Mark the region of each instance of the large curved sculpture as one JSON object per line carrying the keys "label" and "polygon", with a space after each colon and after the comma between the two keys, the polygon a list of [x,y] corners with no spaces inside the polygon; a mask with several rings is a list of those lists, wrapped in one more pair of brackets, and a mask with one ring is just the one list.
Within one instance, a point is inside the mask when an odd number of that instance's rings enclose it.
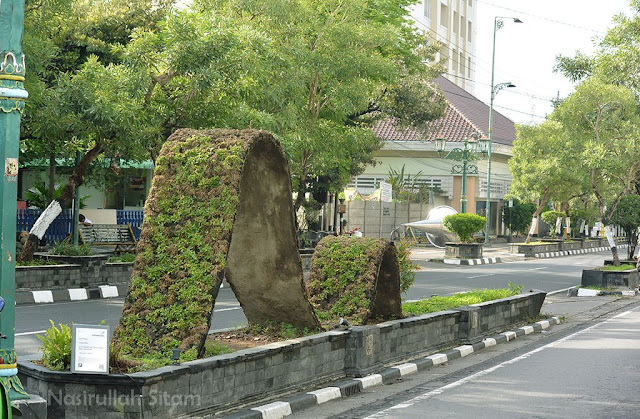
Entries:
{"label": "large curved sculpture", "polygon": [[153,183],[145,207],[145,217],[130,286],[119,324],[115,331],[113,341],[117,350],[126,355],[137,357],[159,352],[166,354],[176,347],[184,351],[196,351],[197,356],[202,356],[215,302],[222,279],[226,276],[250,323],[263,324],[269,321],[290,323],[300,328],[319,328],[319,323],[305,295],[301,263],[297,247],[288,163],[279,143],[268,132],[251,130],[242,131],[228,130],[199,131],[184,129],[176,132],[167,140],[157,160]]}
{"label": "large curved sculpture", "polygon": [[409,227],[425,232],[427,238],[432,245],[439,248],[446,248],[446,242],[452,242],[457,240],[456,234],[449,231],[443,226],[443,220],[447,215],[458,214],[457,210],[449,206],[438,206],[430,211],[426,219],[420,221],[401,224],[402,226]]}

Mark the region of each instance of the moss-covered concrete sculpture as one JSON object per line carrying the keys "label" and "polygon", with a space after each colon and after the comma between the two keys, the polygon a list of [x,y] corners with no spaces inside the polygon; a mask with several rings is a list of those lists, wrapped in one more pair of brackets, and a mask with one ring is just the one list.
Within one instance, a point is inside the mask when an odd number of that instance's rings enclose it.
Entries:
{"label": "moss-covered concrete sculpture", "polygon": [[114,333],[114,346],[121,354],[137,358],[153,354],[168,356],[174,347],[202,356],[215,302],[222,279],[226,276],[250,323],[261,324],[270,321],[290,323],[300,328],[319,328],[319,323],[305,294],[300,257],[297,246],[288,164],[279,143],[268,132],[251,130],[243,131],[220,130],[202,131],[184,129],[176,132],[166,142],[157,161],[153,182],[145,208],[145,217],[130,287],[119,324]]}
{"label": "moss-covered concrete sculpture", "polygon": [[329,236],[322,239],[317,246],[313,256],[309,280],[306,284],[307,294],[320,321],[326,325],[336,325],[341,317],[353,325],[365,324],[372,319],[383,319],[398,318],[402,315],[398,260],[395,248],[391,242],[382,239],[342,237]]}

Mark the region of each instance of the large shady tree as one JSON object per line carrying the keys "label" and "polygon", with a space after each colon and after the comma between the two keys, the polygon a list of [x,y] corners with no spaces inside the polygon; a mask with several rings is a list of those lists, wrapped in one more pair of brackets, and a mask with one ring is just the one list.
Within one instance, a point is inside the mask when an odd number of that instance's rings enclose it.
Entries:
{"label": "large shady tree", "polygon": [[54,131],[64,142],[85,154],[58,200],[53,202],[33,227],[30,243],[19,257],[30,259],[37,240],[83,182],[86,169],[102,153],[138,157],[141,152],[154,159],[165,137],[178,128],[187,127],[263,128],[274,132],[282,142],[289,156],[300,205],[311,179],[324,175],[335,187],[344,185],[350,176],[361,172],[381,143],[371,134],[370,125],[376,118],[394,116],[404,125],[425,129],[427,122],[440,116],[444,109],[444,99],[428,82],[439,73],[440,66],[424,64],[433,58],[434,50],[408,23],[405,16],[408,1],[275,0],[270,2],[203,0],[195,1],[190,10],[169,11],[164,20],[147,25],[134,25],[122,42],[105,43],[112,55],[89,55],[78,69],[59,75],[47,94],[62,102],[66,122]]}

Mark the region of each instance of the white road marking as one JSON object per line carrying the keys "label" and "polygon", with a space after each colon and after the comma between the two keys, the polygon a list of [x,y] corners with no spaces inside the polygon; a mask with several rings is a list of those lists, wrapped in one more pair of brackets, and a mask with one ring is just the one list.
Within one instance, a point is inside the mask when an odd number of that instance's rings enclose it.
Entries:
{"label": "white road marking", "polygon": [[484,275],[479,275],[475,276],[467,277],[467,279],[471,279],[483,277],[493,276],[496,274],[486,274]]}
{"label": "white road marking", "polygon": [[381,417],[388,412],[395,409],[409,407],[416,403],[444,393],[447,390],[455,388],[507,366],[528,358],[532,355],[576,337],[602,325],[612,321],[615,319],[629,314],[637,310],[631,310],[619,314],[607,320],[584,329],[565,337],[536,349],[517,357],[499,364],[495,366],[476,373],[444,386],[438,388],[418,396],[412,399],[386,409],[365,418],[363,419],[372,419]]}
{"label": "white road marking", "polygon": [[41,330],[39,331],[27,332],[15,333],[15,336],[25,336],[29,335],[42,334],[46,333],[46,330]]}
{"label": "white road marking", "polygon": [[539,270],[548,269],[548,267],[539,267],[535,268],[527,269],[528,271],[532,271]]}

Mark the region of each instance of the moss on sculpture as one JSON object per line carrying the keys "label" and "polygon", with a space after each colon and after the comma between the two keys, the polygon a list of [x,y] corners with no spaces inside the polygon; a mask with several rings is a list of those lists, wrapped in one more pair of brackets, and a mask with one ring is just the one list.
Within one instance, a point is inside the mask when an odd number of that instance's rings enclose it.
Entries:
{"label": "moss on sculpture", "polygon": [[320,321],[325,325],[335,325],[341,317],[354,325],[366,324],[370,319],[382,319],[399,318],[401,314],[400,281],[397,254],[392,243],[383,239],[340,237],[329,236],[322,239],[314,252],[309,280],[306,285],[308,297]]}
{"label": "moss on sculpture", "polygon": [[[262,131],[242,131],[220,130],[209,131],[179,130],[166,141],[157,162],[153,182],[145,208],[145,216],[131,283],[119,325],[114,334],[114,345],[123,356],[142,358],[152,353],[168,358],[173,347],[202,356],[215,302],[225,272],[237,296],[250,322],[283,321],[293,318],[290,322],[303,327],[317,328],[318,322],[304,296],[301,267],[296,245],[292,205],[271,203],[269,193],[280,194],[291,189],[286,160],[279,144],[270,134]],[[282,298],[284,308],[273,304],[270,300],[256,300],[243,289],[255,289],[258,294],[267,294],[272,284],[258,278],[240,264],[262,263],[260,258],[269,244],[275,260],[271,268],[276,274],[273,280],[289,291],[288,298]],[[279,214],[271,222],[278,225],[271,236],[266,233],[266,242],[255,241],[255,246],[236,246],[235,256],[229,255],[235,223],[239,244],[242,238],[255,234],[255,227],[247,220],[260,219],[260,215],[250,213],[259,209]],[[264,165],[285,166],[286,170],[275,173],[261,173],[264,185],[252,185],[255,173],[262,159],[269,159]],[[249,201],[259,200],[261,207],[238,204],[243,199]],[[226,262],[233,257],[238,268],[236,276]],[[250,306],[271,306],[273,310],[250,311]],[[250,283],[238,290],[236,286],[244,281]]]}

